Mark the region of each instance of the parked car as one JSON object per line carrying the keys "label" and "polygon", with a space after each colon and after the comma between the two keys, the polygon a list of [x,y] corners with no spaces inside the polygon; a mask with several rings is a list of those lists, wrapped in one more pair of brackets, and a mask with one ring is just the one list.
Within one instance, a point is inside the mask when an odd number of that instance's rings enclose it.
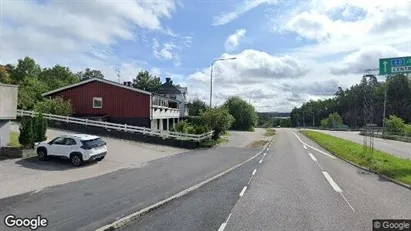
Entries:
{"label": "parked car", "polygon": [[66,159],[70,159],[72,166],[79,166],[85,161],[100,161],[104,159],[107,153],[107,148],[106,143],[100,137],[91,135],[81,134],[75,134],[73,135],[67,135],[59,136],[55,138],[50,141],[46,141],[36,144],[36,149],[38,156],[39,160],[47,160],[47,157],[52,156],[57,156]]}

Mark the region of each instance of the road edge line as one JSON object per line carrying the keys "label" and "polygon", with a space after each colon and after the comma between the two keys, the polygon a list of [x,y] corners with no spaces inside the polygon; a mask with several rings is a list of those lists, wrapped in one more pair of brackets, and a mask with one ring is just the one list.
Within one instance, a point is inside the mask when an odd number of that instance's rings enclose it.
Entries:
{"label": "road edge line", "polygon": [[255,155],[244,161],[232,167],[227,169],[220,173],[197,184],[163,200],[151,205],[136,212],[132,213],[113,222],[107,225],[105,225],[95,230],[96,231],[111,231],[117,229],[126,225],[132,221],[153,210],[162,206],[191,192],[216,179],[230,172],[254,159],[263,153],[272,142],[276,136],[275,136],[265,145],[264,145],[263,149]]}
{"label": "road edge line", "polygon": [[[339,159],[344,161],[358,168],[368,172],[371,173],[372,173],[386,180],[403,187],[407,189],[411,190],[411,185],[406,184],[393,179],[387,176],[377,172],[373,170],[359,165],[351,161],[341,157],[333,154],[332,152],[331,154]],[[308,139],[325,149],[324,147],[312,140],[308,137],[303,134],[299,131],[298,131],[300,134],[304,136]]]}

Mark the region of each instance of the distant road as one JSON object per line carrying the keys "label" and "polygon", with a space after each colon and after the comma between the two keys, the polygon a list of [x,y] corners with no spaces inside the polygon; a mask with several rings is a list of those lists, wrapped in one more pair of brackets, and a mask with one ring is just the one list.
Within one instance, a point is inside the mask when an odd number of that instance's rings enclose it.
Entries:
{"label": "distant road", "polygon": [[[411,143],[402,142],[390,140],[387,140],[379,138],[374,138],[374,148],[397,156],[402,158],[411,159]],[[358,133],[360,132],[346,131],[338,131],[318,130],[312,130],[324,133],[337,137],[344,139],[350,140],[357,143],[362,144],[363,144],[363,139],[365,138]]]}

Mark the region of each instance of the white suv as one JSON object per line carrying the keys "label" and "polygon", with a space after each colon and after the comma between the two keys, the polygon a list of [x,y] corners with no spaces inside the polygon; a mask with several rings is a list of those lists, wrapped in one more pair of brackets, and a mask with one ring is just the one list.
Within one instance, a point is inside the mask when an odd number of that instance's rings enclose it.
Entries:
{"label": "white suv", "polygon": [[56,156],[61,157],[66,159],[70,159],[73,166],[80,166],[83,161],[90,161],[95,160],[100,161],[104,159],[107,153],[107,149],[106,144],[102,139],[97,136],[88,135],[84,134],[76,134],[74,135],[66,135],[57,137],[50,141],[46,141],[36,144],[36,149],[38,156],[40,160],[46,160],[48,156]]}

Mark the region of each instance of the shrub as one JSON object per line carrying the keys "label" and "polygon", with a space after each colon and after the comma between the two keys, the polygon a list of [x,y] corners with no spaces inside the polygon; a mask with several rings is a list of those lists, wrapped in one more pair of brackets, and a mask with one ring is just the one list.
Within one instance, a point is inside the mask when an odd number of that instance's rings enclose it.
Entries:
{"label": "shrub", "polygon": [[391,133],[398,134],[404,133],[406,129],[406,125],[404,120],[401,118],[394,115],[390,115],[388,119],[385,120],[387,131]]}
{"label": "shrub", "polygon": [[72,115],[73,111],[72,110],[72,105],[70,100],[65,100],[60,97],[56,97],[58,98],[50,99],[46,99],[43,101],[37,103],[34,107],[35,111],[44,113],[53,114],[57,115],[68,116]]}
{"label": "shrub", "polygon": [[39,142],[43,141],[47,139],[46,137],[47,125],[47,120],[43,117],[42,113],[40,113],[34,118],[33,123],[34,121],[33,126],[34,137],[34,142]]}
{"label": "shrub", "polygon": [[229,129],[233,123],[235,119],[234,118],[229,112],[227,108],[222,106],[223,107],[218,107],[211,109],[208,110],[202,113],[201,112],[201,117],[204,122],[204,123],[210,130],[214,130],[213,139],[216,140],[220,138],[220,135]]}
{"label": "shrub", "polygon": [[21,124],[19,128],[20,133],[19,136],[19,143],[25,148],[32,148],[34,147],[34,143],[33,124],[33,118],[29,117],[23,117],[21,121]]}
{"label": "shrub", "polygon": [[215,146],[217,143],[217,141],[213,139],[207,138],[209,139],[205,139],[201,141],[200,142],[200,147],[206,148]]}
{"label": "shrub", "polygon": [[328,118],[321,120],[321,127],[324,128],[334,128],[343,125],[343,120],[339,114],[335,112],[335,113],[330,114]]}

